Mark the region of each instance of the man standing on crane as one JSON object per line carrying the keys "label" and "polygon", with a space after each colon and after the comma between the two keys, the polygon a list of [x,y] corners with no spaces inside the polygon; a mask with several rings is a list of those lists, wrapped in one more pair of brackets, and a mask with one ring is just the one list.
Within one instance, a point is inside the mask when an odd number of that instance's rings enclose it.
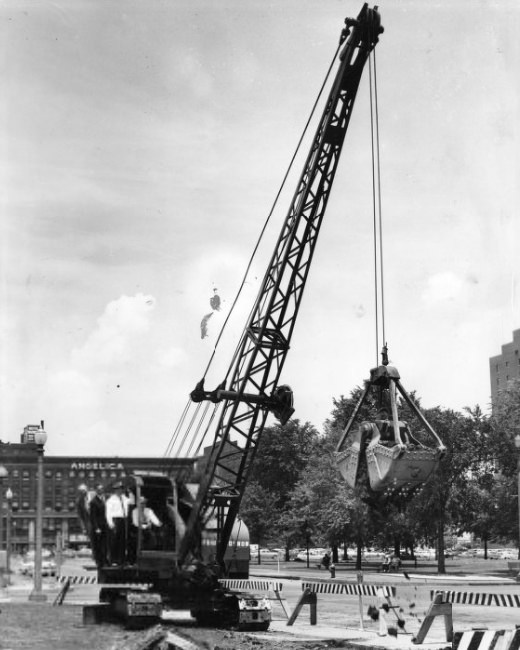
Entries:
{"label": "man standing on crane", "polygon": [[114,565],[123,565],[126,557],[127,527],[127,519],[129,507],[129,500],[123,491],[123,486],[122,482],[116,482],[113,487],[113,493],[106,502],[106,515],[109,531],[109,540],[110,562]]}

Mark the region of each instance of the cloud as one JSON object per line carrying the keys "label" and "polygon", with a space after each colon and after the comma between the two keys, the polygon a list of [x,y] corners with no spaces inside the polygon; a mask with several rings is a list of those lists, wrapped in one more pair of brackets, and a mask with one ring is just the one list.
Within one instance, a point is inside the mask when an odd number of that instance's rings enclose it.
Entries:
{"label": "cloud", "polygon": [[155,299],[151,296],[147,296],[140,293],[134,296],[122,296],[107,305],[103,314],[98,318],[97,327],[88,338],[82,348],[73,351],[72,356],[73,365],[86,368],[94,366],[107,366],[128,359],[133,352],[132,342],[135,337],[147,332],[150,327],[150,316],[155,307]]}

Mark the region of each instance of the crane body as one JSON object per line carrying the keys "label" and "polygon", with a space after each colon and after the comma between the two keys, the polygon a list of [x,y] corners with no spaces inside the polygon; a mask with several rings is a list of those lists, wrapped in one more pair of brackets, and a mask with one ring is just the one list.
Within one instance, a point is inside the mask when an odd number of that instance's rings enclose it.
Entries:
{"label": "crane body", "polygon": [[[267,629],[270,619],[270,607],[266,599],[230,593],[218,585],[218,577],[226,568],[226,553],[267,416],[271,412],[284,424],[294,412],[292,390],[280,381],[317,242],[339,161],[364,67],[383,30],[377,9],[364,4],[357,19],[346,19],[340,40],[341,51],[337,71],[292,200],[250,316],[240,340],[237,353],[228,373],[229,385],[223,384],[213,390],[205,390],[203,378],[190,395],[194,403],[208,400],[222,405],[213,443],[205,459],[204,468],[196,494],[179,495],[183,487],[174,481],[147,476],[130,477],[130,487],[137,504],[144,493],[170,522],[171,542],[160,549],[147,550],[141,535],[137,537],[133,564],[126,566],[107,566],[99,568],[99,581],[103,583],[102,598],[116,609],[126,611],[126,619],[146,621],[153,616],[158,603],[150,599],[150,591],[140,592],[128,585],[143,582],[166,604],[190,608],[197,619]],[[216,557],[212,566],[201,561],[201,540],[205,526],[216,521]]]}

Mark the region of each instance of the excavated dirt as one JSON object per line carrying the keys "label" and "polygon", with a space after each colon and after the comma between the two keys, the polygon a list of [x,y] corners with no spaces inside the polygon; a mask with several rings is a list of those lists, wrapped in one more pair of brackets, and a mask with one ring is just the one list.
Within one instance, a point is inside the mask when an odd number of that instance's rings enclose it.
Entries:
{"label": "excavated dirt", "polygon": [[130,631],[117,624],[84,625],[81,606],[66,606],[58,607],[48,603],[16,602],[18,603],[1,603],[0,624],[0,650],[80,650],[162,650],[160,643],[164,638],[164,633],[170,631],[193,643],[195,647],[204,650],[318,650],[326,648],[347,647],[341,643],[282,639],[273,633],[273,638],[269,639],[269,632],[258,636],[249,633],[227,630],[219,630],[191,627],[159,626],[146,630]]}

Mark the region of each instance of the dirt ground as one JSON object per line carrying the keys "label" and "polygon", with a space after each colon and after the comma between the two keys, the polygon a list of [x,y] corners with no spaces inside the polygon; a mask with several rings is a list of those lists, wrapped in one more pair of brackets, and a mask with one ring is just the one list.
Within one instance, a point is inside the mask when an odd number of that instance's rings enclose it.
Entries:
{"label": "dirt ground", "polygon": [[293,641],[277,638],[269,639],[269,632],[258,636],[243,632],[190,627],[184,628],[162,626],[142,631],[129,631],[116,624],[90,625],[85,626],[82,621],[82,608],[78,606],[53,607],[50,603],[41,604],[25,602],[23,603],[2,603],[0,617],[0,649],[8,650],[137,650],[161,630],[169,630],[190,640],[206,650],[319,650],[333,647],[338,648],[347,646],[336,642],[302,641]]}

